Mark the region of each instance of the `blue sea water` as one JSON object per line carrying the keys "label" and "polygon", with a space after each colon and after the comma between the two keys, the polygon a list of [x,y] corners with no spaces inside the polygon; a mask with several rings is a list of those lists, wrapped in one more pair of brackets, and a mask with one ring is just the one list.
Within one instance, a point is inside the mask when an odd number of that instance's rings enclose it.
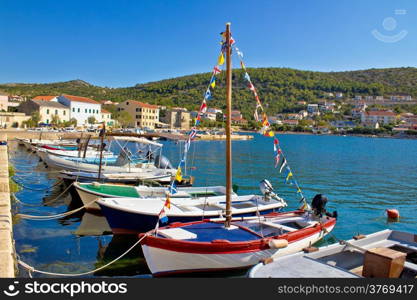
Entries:
{"label": "blue sea water", "polygon": [[[316,193],[325,194],[329,200],[327,207],[329,211],[337,210],[339,215],[334,235],[340,239],[348,239],[359,233],[365,234],[387,228],[417,233],[417,141],[415,140],[314,135],[296,135],[287,134],[278,136],[279,142],[295,177],[309,202]],[[41,270],[69,273],[91,270],[115,258],[135,242],[136,239],[110,235],[79,236],[81,222],[91,219],[101,227],[104,218],[81,212],[75,215],[51,221],[15,220],[14,233],[17,251],[21,259]],[[32,189],[23,189],[15,194],[21,201],[35,206],[22,205],[18,202],[14,204],[14,212],[40,215],[61,213],[72,209],[78,205],[71,193],[65,192],[58,200],[54,200],[66,188],[60,185],[53,186],[56,181],[56,174],[48,171],[34,154],[30,154],[21,147],[14,147],[11,153],[11,160],[18,172],[16,179],[25,186]],[[286,184],[284,175],[274,168],[273,145],[271,138],[256,135],[252,141],[233,141],[233,183],[238,185],[238,194],[259,193],[259,180],[266,179],[270,180],[278,194],[288,202],[288,209],[296,209],[300,204],[294,185]],[[189,174],[195,176],[195,185],[225,185],[224,159],[225,141],[198,141],[193,143],[189,152],[187,165]],[[109,268],[94,274],[93,276],[148,276],[149,271],[139,249],[135,249],[128,256]],[[176,165],[180,160],[183,143],[163,142],[165,155]],[[401,216],[399,222],[388,222],[384,213],[387,208],[397,208]],[[20,276],[27,276],[27,271],[21,270]],[[334,242],[331,237],[322,243]]]}

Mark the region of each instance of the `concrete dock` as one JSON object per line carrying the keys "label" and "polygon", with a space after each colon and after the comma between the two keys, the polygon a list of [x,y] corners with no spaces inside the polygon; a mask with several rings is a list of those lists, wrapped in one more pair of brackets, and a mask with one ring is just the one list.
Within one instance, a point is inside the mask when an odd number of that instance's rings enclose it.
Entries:
{"label": "concrete dock", "polygon": [[[9,187],[8,152],[7,145],[0,145],[0,278],[10,278],[15,277],[15,258],[14,243],[12,229],[13,228],[11,212],[10,192]],[[7,141],[7,134],[0,134],[0,141]]]}

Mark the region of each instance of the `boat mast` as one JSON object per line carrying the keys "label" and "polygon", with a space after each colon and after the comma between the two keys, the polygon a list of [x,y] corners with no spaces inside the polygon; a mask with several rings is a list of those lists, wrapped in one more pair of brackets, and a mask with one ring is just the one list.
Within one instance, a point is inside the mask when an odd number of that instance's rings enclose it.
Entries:
{"label": "boat mast", "polygon": [[226,113],[226,216],[225,227],[230,227],[231,219],[232,215],[231,208],[232,180],[232,159],[231,136],[231,110],[232,88],[232,67],[231,62],[230,27],[231,23],[226,23],[226,45],[225,49],[226,53],[226,102],[227,106]]}
{"label": "boat mast", "polygon": [[99,164],[98,177],[98,181],[100,181],[102,166],[103,151],[104,145],[105,127],[105,122],[103,122],[102,129],[100,130],[100,134],[99,134],[101,138],[100,141],[101,141],[100,146],[100,157]]}

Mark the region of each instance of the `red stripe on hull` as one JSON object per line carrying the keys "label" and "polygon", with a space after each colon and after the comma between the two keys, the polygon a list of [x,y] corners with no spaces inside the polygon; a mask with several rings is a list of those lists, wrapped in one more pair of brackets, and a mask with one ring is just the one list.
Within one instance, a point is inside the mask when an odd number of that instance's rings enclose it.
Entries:
{"label": "red stripe on hull", "polygon": [[[211,243],[213,242],[197,242],[185,241],[148,236],[143,239],[141,243],[149,247],[158,248],[171,251],[183,253],[210,254],[232,254],[252,252],[256,252],[270,249],[268,242],[272,239],[285,239],[290,243],[292,243],[304,239],[321,231],[323,227],[327,229],[335,225],[336,219],[332,218],[328,218],[328,221],[321,226],[320,224],[316,224],[315,226],[302,229],[292,232],[277,236],[259,239],[254,241],[236,242],[228,242],[230,241]],[[208,221],[200,221],[198,222],[193,222],[194,224],[206,222]],[[181,227],[179,224],[174,227]]]}

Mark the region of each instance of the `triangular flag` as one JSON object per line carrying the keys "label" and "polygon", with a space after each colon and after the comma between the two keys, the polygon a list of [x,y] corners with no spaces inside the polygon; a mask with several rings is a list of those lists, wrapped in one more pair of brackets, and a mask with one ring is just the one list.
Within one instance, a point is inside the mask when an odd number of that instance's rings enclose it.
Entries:
{"label": "triangular flag", "polygon": [[224,60],[225,61],[223,53],[221,52],[218,58],[218,64],[219,66],[224,64]]}
{"label": "triangular flag", "polygon": [[216,84],[215,83],[215,79],[216,79],[213,75],[212,78],[210,81],[210,85],[213,89],[214,88]]}
{"label": "triangular flag", "polygon": [[293,175],[291,171],[290,170],[286,178],[286,182],[288,182],[288,181]]}
{"label": "triangular flag", "polygon": [[213,74],[216,75],[220,73],[221,73],[221,68],[220,70],[219,66],[215,66],[213,70]]}
{"label": "triangular flag", "polygon": [[213,97],[212,96],[210,90],[211,89],[207,89],[204,96],[204,99],[209,100]]}
{"label": "triangular flag", "polygon": [[281,163],[279,171],[281,173],[284,167],[286,166],[287,162],[285,157],[284,157]]}
{"label": "triangular flag", "polygon": [[246,70],[245,66],[243,62],[244,61],[240,61],[241,68],[245,70]]}

